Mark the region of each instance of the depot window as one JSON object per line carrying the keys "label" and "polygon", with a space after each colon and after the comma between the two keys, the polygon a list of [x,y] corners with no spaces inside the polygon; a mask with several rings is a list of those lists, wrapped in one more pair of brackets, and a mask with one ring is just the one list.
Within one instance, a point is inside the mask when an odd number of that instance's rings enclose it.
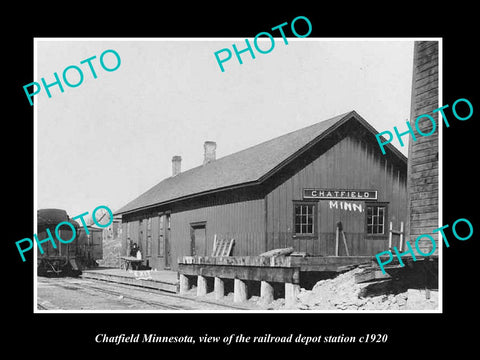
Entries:
{"label": "depot window", "polygon": [[294,208],[293,221],[294,219],[293,230],[294,236],[315,236],[316,232],[316,221],[317,207],[316,203],[308,202],[294,202]]}
{"label": "depot window", "polygon": [[376,204],[374,205],[366,205],[366,233],[369,235],[385,235],[385,227],[387,216],[387,204]]}

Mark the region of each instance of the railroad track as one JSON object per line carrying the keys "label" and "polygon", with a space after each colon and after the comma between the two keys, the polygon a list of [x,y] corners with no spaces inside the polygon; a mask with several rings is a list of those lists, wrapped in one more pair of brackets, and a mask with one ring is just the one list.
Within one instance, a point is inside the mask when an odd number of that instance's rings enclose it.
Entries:
{"label": "railroad track", "polygon": [[[157,290],[147,289],[140,287],[134,287],[135,291],[143,292],[149,295],[155,294],[156,296],[172,298],[177,300],[181,299],[183,301],[189,302],[193,305],[197,303],[212,305],[218,308],[229,310],[245,310],[248,308],[244,307],[226,304],[221,304],[216,302],[200,299],[192,299],[188,297],[176,294],[171,294]],[[122,292],[117,291],[113,290],[106,290],[105,288],[93,286],[90,284],[85,284],[86,286],[96,290],[107,292],[117,296],[124,296],[124,298],[130,298],[134,300],[140,300],[143,302],[154,305],[159,304],[162,306],[168,306],[164,304],[154,301],[145,301],[140,298],[134,297],[136,296],[126,295]],[[189,308],[184,307],[176,305],[168,305],[169,308],[176,310],[189,310]],[[131,289],[133,288],[122,284],[115,284],[115,287],[121,287],[127,289]]]}
{"label": "railroad track", "polygon": [[124,299],[128,299],[155,307],[164,310],[185,310],[185,308],[180,306],[168,305],[160,302],[143,299],[129,294],[125,294],[124,292],[115,291],[110,289],[107,289],[100,287],[93,286],[89,284],[82,284],[81,287],[93,290],[97,292],[97,291],[117,297],[121,297]]}
{"label": "railroad track", "polygon": [[[95,293],[101,293],[128,300],[148,305],[156,309],[163,310],[193,310],[198,309],[199,303],[211,307],[209,310],[245,310],[249,308],[227,304],[223,304],[211,301],[200,299],[195,299],[177,294],[171,294],[157,290],[148,289],[120,284],[115,283],[114,285],[102,281],[106,286],[96,286],[90,283],[84,282],[78,282],[73,284],[53,283],[53,285],[69,290],[86,290]],[[154,295],[159,300],[147,299],[127,293],[118,289],[133,290],[138,293],[142,293],[146,296],[150,296]],[[48,308],[40,304],[37,304],[40,310],[48,310]],[[180,304],[167,304],[161,300],[168,302],[176,301]],[[115,286],[115,289],[105,287],[107,286]]]}

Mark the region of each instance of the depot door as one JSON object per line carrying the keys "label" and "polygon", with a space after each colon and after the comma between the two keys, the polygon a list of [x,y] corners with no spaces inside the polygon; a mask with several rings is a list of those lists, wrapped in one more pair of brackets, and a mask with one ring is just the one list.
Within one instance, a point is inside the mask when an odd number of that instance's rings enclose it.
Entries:
{"label": "depot door", "polygon": [[207,256],[206,249],[206,222],[202,222],[200,223],[191,223],[191,256]]}
{"label": "depot door", "polygon": [[171,260],[170,237],[170,213],[158,213],[158,230],[156,248],[156,267],[160,269],[171,269]]}
{"label": "depot door", "polygon": [[165,216],[165,245],[164,243],[165,249],[165,264],[164,268],[166,269],[170,269],[171,267],[171,259],[170,238],[170,228],[171,226],[170,215],[168,212]]}

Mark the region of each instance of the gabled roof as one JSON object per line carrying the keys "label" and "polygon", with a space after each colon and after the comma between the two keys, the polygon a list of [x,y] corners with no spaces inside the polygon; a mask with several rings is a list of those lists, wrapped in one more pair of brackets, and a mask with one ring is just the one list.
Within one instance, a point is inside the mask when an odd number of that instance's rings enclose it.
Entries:
{"label": "gabled roof", "polygon": [[[333,131],[353,117],[357,120],[374,135],[378,132],[372,127],[359,115],[354,111],[346,113],[270,140],[216,160],[208,164],[199,166],[165,179],[142,194],[115,212],[115,214],[122,214],[214,191],[240,186],[259,183],[267,178],[290,160]],[[389,144],[385,147],[389,149],[405,163],[407,158],[394,147]]]}

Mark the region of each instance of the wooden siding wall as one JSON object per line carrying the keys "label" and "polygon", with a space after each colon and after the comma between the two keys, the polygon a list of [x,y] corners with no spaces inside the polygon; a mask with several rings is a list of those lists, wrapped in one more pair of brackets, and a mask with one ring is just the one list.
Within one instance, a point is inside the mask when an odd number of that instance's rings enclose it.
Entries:
{"label": "wooden siding wall", "polygon": [[[436,131],[428,137],[416,136],[417,141],[410,140],[409,145],[408,187],[409,215],[408,238],[412,246],[419,235],[426,234],[432,234],[432,230],[439,227],[438,212],[438,125]],[[415,119],[422,114],[430,114],[440,126],[438,112],[432,114],[432,111],[438,108],[438,41],[417,41],[414,46],[414,58],[412,88],[411,117],[410,123],[415,130]],[[427,253],[433,248],[429,239],[419,240],[419,247],[423,253]],[[433,124],[429,121],[419,121],[419,127],[423,133],[429,133],[432,129]],[[434,238],[438,245],[438,234],[433,234]]]}
{"label": "wooden siding wall", "polygon": [[[161,256],[158,256],[158,252],[160,227],[160,216],[158,212],[152,212],[133,218],[126,220],[122,220],[122,238],[121,236],[122,245],[121,256],[130,256],[129,251],[130,251],[128,238],[133,243],[137,243],[140,249],[143,258],[145,259],[149,266],[155,269],[163,269],[165,265],[165,255]],[[147,248],[146,244],[147,236],[147,219],[151,217],[151,250],[148,256],[146,250]],[[140,236],[140,225],[144,234],[142,238]]]}
{"label": "wooden siding wall", "polygon": [[[177,267],[177,261],[178,257],[191,255],[191,224],[206,222],[206,251],[208,255],[212,253],[214,234],[219,238],[235,238],[235,244],[232,250],[232,255],[257,255],[265,250],[265,209],[264,200],[255,188],[248,190],[237,190],[191,200],[187,200],[142,212],[127,215],[122,217],[122,254],[126,255],[129,250],[127,246],[129,237],[131,241],[138,244],[143,257],[152,268],[161,269],[165,268],[165,261],[166,253],[161,256],[158,255],[160,224],[160,216],[168,212],[170,216],[170,234],[169,238],[170,256],[170,266],[174,271]],[[147,220],[150,216],[152,220],[152,250],[149,256],[146,255],[146,242]],[[140,221],[142,228],[145,235],[141,239],[139,235]],[[167,228],[166,220],[163,227]]]}
{"label": "wooden siding wall", "polygon": [[121,223],[122,228],[121,235],[121,251],[120,255],[123,256],[127,256],[129,251],[128,247],[128,243],[127,236],[128,238],[127,229],[127,222],[126,222],[122,220],[122,225]]}
{"label": "wooden siding wall", "polygon": [[164,269],[164,257],[158,257],[158,251],[159,241],[158,241],[160,229],[160,217],[157,213],[155,216],[152,216],[151,225],[151,244],[152,242],[151,251],[149,258],[151,259],[149,262],[151,267],[158,269]]}
{"label": "wooden siding wall", "polygon": [[[302,200],[302,188],[362,189],[378,191],[378,202],[389,202],[385,227],[388,231],[388,223],[392,220],[394,229],[400,229],[400,221],[406,222],[406,166],[395,164],[382,155],[377,144],[349,134],[339,142],[266,195],[267,213],[267,249],[293,246],[296,251],[304,251],[313,255],[334,255],[336,224],[341,220],[346,237],[350,255],[373,255],[388,248],[388,232],[382,237],[367,240],[365,234],[366,212],[364,201],[346,201],[352,204],[361,205],[363,211],[341,209],[338,202],[336,208],[330,208],[329,200],[318,200],[318,237],[313,239],[292,237],[293,219],[293,200]],[[342,238],[340,237],[339,255],[345,255],[345,251]],[[394,244],[398,246],[398,237],[393,236]]]}
{"label": "wooden siding wall", "polygon": [[258,255],[265,250],[265,211],[263,198],[232,203],[224,203],[220,204],[213,200],[206,201],[198,207],[194,209],[187,209],[180,211],[172,211],[171,218],[171,234],[172,268],[176,268],[176,259],[181,256],[187,255],[191,255],[191,240],[190,223],[206,222],[206,251],[209,256],[213,249],[214,234],[219,238],[235,238],[235,243],[231,255],[237,256],[250,255]]}

